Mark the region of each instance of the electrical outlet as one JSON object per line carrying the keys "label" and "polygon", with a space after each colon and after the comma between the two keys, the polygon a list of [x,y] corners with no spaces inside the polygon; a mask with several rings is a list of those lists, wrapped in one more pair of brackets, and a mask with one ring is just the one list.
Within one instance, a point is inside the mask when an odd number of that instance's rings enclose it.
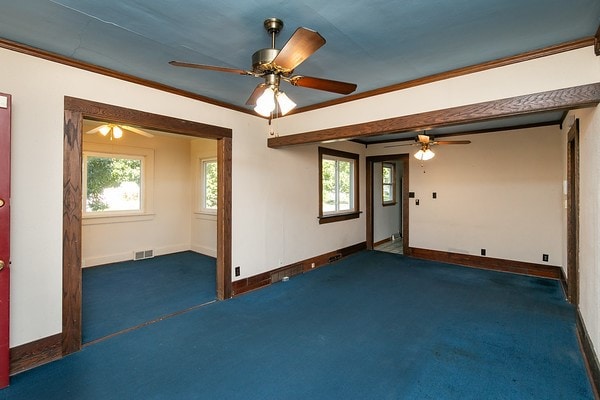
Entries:
{"label": "electrical outlet", "polygon": [[486,256],[486,249],[481,249],[481,254],[482,256]]}
{"label": "electrical outlet", "polygon": [[544,262],[548,262],[549,260],[549,255],[547,254],[543,254],[542,258]]}
{"label": "electrical outlet", "polygon": [[238,275],[239,277],[241,273],[240,270],[240,266],[236,266],[235,269],[235,274],[236,278]]}
{"label": "electrical outlet", "polygon": [[315,264],[313,261],[311,264],[311,269],[315,268]]}

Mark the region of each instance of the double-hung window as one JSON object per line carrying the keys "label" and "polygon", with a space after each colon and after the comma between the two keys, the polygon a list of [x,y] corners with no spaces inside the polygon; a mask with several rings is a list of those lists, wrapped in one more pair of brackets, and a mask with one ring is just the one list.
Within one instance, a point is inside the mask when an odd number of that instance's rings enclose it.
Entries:
{"label": "double-hung window", "polygon": [[396,175],[395,164],[383,162],[382,165],[382,206],[392,205],[396,204]]}
{"label": "double-hung window", "polygon": [[358,185],[359,155],[345,152],[319,147],[319,190],[320,194],[319,215],[319,219],[320,223],[325,223],[354,218],[359,217],[359,203],[358,198],[359,192]]}

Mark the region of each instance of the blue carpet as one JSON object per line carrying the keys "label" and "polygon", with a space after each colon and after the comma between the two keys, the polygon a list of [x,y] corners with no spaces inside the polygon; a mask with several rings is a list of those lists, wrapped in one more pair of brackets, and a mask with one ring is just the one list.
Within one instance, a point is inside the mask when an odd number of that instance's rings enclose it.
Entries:
{"label": "blue carpet", "polygon": [[228,301],[213,303],[86,347],[80,352],[13,377],[10,388],[0,391],[0,399],[401,399],[594,399],[576,339],[574,309],[565,300],[558,281],[465,268],[378,252],[362,252],[331,265]]}
{"label": "blue carpet", "polygon": [[84,343],[154,320],[163,316],[214,300],[216,296],[216,262],[214,258],[190,251],[186,251],[138,261],[130,261],[83,269],[82,274],[82,335]]}

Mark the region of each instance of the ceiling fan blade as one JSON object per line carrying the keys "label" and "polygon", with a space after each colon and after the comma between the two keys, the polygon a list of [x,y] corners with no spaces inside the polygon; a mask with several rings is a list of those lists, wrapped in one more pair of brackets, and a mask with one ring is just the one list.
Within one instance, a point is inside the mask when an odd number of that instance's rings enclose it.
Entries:
{"label": "ceiling fan blade", "polygon": [[105,124],[103,124],[86,132],[86,134],[93,134],[99,132],[104,126],[108,126]]}
{"label": "ceiling fan blade", "polygon": [[132,132],[149,138],[153,138],[155,136],[154,135],[150,133],[134,127],[122,125],[120,127],[126,130],[128,130]]}
{"label": "ceiling fan blade", "polygon": [[266,87],[267,86],[263,83],[260,84],[256,86],[256,87],[246,102],[246,105],[255,106],[256,104],[257,99],[262,95]]}
{"label": "ceiling fan blade", "polygon": [[272,62],[273,63],[287,72],[291,72],[300,64],[326,43],[325,39],[317,32],[303,27],[297,29]]}
{"label": "ceiling fan blade", "polygon": [[431,143],[438,145],[457,144],[469,144],[472,142],[468,140],[458,140],[454,141],[435,141]]}
{"label": "ceiling fan blade", "polygon": [[232,68],[222,67],[207,65],[191,63],[176,61],[170,61],[169,64],[179,67],[183,67],[192,68],[222,72],[233,73],[243,75],[253,75],[250,71]]}
{"label": "ceiling fan blade", "polygon": [[405,144],[401,144],[385,145],[384,148],[398,147],[405,146],[410,146],[421,145],[417,143],[407,143]]}
{"label": "ceiling fan blade", "polygon": [[326,79],[312,77],[302,76],[294,76],[288,80],[292,85],[297,86],[304,87],[326,91],[342,94],[346,95],[351,93],[358,88],[356,84]]}

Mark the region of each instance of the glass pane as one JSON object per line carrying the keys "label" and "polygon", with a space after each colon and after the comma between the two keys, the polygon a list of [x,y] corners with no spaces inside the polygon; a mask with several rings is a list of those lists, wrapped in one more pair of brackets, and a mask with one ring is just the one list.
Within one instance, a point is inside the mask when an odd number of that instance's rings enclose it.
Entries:
{"label": "glass pane", "polygon": [[351,199],[351,181],[352,171],[351,169],[352,163],[348,161],[338,161],[339,177],[339,205],[338,210],[343,211],[352,209]]}
{"label": "glass pane", "polygon": [[322,207],[323,213],[329,212],[336,211],[336,163],[334,160],[322,159]]}
{"label": "glass pane", "polygon": [[141,160],[137,159],[87,156],[87,177],[86,212],[97,212],[141,210]]}
{"label": "glass pane", "polygon": [[217,209],[217,165],[216,161],[204,161],[204,209]]}
{"label": "glass pane", "polygon": [[392,186],[390,185],[383,185],[383,202],[393,202]]}
{"label": "glass pane", "polygon": [[382,171],[383,183],[386,184],[391,184],[392,182],[392,168],[388,166],[383,166]]}

